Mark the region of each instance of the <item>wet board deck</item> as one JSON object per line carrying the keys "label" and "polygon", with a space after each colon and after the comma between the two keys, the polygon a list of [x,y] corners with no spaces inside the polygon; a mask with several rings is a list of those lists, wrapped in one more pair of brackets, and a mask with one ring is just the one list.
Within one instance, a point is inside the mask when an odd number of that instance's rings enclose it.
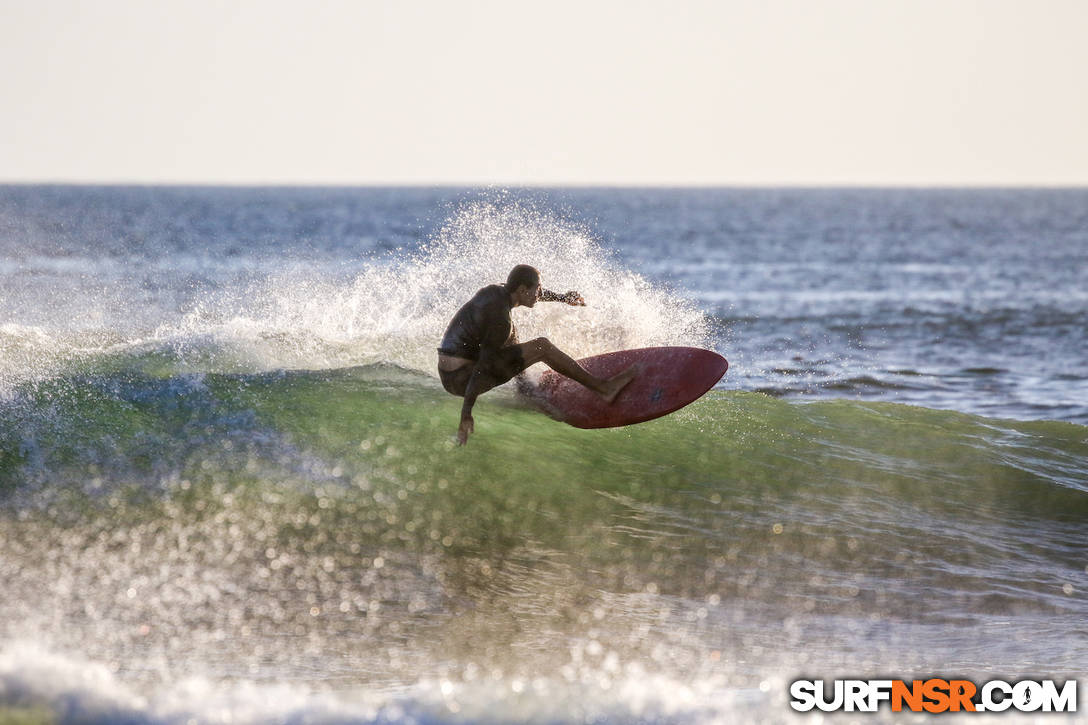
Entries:
{"label": "wet board deck", "polygon": [[727,360],[715,352],[693,347],[655,347],[618,351],[582,359],[577,361],[591,373],[602,378],[610,377],[637,363],[642,365],[641,373],[625,387],[610,405],[594,392],[574,381],[551,370],[544,371],[537,388],[535,401],[553,417],[578,428],[598,428],[622,426],[651,420],[671,413],[698,399],[717,383],[729,368]]}

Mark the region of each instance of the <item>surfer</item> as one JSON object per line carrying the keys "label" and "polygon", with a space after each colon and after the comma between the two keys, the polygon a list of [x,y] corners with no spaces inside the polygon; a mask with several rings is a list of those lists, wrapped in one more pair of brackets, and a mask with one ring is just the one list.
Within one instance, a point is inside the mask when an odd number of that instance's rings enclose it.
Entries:
{"label": "surfer", "polygon": [[555,371],[573,379],[595,392],[610,403],[637,372],[633,366],[608,379],[597,378],[543,336],[520,344],[510,316],[512,308],[520,306],[533,307],[537,301],[560,301],[572,306],[586,306],[583,297],[575,291],[560,294],[541,288],[539,271],[528,265],[517,265],[511,270],[505,284],[482,287],[454,316],[448,326],[438,350],[438,371],[443,387],[450,393],[464,398],[457,438],[459,445],[464,445],[475,427],[471,413],[477,396],[508,381],[535,363],[544,362]]}

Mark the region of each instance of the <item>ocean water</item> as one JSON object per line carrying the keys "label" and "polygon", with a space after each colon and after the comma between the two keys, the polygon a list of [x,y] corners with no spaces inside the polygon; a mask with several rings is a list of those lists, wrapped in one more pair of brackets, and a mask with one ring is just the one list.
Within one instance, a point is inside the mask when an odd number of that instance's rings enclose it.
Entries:
{"label": "ocean water", "polygon": [[[712,723],[793,721],[788,682],[813,677],[1085,678],[1088,648],[1088,190],[324,189],[0,186],[0,720],[77,723]],[[543,334],[576,356],[632,347],[678,344],[712,348],[731,360],[730,371],[706,397],[669,417],[624,429],[581,431],[543,417],[507,386],[481,397],[469,446],[453,446],[460,404],[439,386],[433,350],[450,315],[475,291],[524,261],[540,268],[546,288],[581,291],[586,308],[547,304],[513,313],[523,339]]]}

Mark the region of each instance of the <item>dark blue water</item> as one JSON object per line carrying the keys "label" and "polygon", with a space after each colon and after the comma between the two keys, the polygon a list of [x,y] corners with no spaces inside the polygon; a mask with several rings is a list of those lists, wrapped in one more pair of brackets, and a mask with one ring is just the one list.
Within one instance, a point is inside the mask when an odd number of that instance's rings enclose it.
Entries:
{"label": "dark blue water", "polygon": [[[880,399],[1001,417],[1088,422],[1088,190],[573,190],[481,191],[449,189],[285,189],[6,187],[0,190],[0,315],[6,325],[28,326],[49,335],[88,333],[134,340],[203,306],[227,307],[252,294],[254,285],[287,273],[344,286],[367,268],[411,255],[459,216],[482,217],[467,207],[482,200],[494,205],[527,204],[547,221],[503,220],[486,233],[500,236],[536,224],[534,245],[547,248],[548,225],[582,235],[605,251],[603,259],[693,302],[713,323],[709,343],[733,363],[725,386],[786,396]],[[569,285],[561,260],[549,268],[544,260],[545,284]],[[0,370],[16,378],[23,373],[6,362],[0,345]]]}

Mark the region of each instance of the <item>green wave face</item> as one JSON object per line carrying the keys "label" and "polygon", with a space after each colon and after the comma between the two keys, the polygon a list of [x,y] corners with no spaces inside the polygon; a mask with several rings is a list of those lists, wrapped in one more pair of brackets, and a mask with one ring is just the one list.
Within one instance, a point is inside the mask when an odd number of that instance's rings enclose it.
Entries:
{"label": "green wave face", "polygon": [[[501,390],[483,397],[476,408],[476,433],[464,449],[452,442],[461,406],[429,377],[381,366],[319,372],[157,377],[118,371],[41,383],[5,404],[0,440],[2,572],[10,586],[1,617],[130,662],[168,661],[172,673],[217,662],[223,672],[340,682],[401,683],[442,672],[558,673],[572,681],[636,664],[679,677],[719,670],[741,685],[767,669],[796,672],[863,666],[1017,668],[1046,665],[1047,671],[1074,671],[1088,652],[1065,632],[1086,616],[1083,526],[1088,514],[1088,435],[1081,425],[1000,421],[891,404],[783,401],[756,394],[716,391],[664,419],[622,429],[583,431],[552,421]],[[1010,618],[1034,633],[1029,642],[1001,635]]]}

